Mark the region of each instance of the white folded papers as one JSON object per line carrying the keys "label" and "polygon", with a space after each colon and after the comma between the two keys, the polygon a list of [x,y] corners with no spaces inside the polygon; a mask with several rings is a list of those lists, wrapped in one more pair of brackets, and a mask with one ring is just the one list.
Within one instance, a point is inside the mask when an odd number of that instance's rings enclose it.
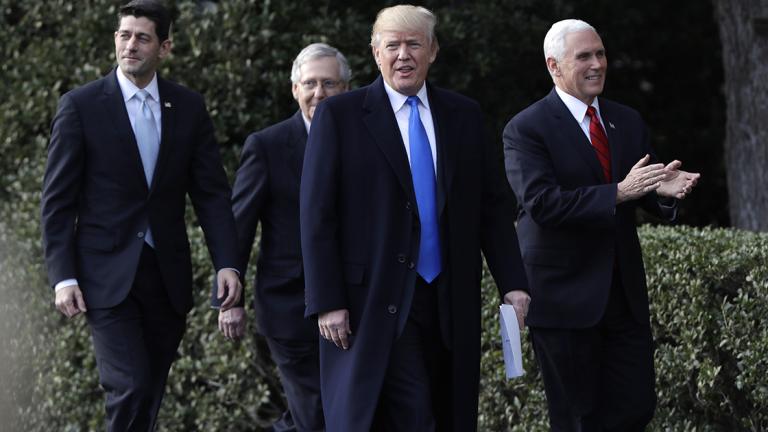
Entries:
{"label": "white folded papers", "polygon": [[515,378],[521,376],[525,373],[523,368],[521,347],[520,334],[516,313],[512,305],[502,304],[500,307],[500,328],[506,375],[507,379]]}

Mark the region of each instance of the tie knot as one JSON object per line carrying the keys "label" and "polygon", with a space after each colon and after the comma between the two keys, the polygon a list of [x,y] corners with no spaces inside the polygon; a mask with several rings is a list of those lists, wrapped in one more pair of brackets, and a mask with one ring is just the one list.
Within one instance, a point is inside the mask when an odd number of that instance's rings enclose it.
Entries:
{"label": "tie knot", "polygon": [[407,102],[411,107],[412,108],[417,108],[419,103],[419,98],[416,96],[410,96],[407,98]]}
{"label": "tie knot", "polygon": [[596,119],[596,110],[594,106],[589,106],[587,110],[587,115],[591,117],[590,118]]}
{"label": "tie knot", "polygon": [[143,103],[150,95],[149,94],[146,90],[142,89],[135,94],[139,101]]}

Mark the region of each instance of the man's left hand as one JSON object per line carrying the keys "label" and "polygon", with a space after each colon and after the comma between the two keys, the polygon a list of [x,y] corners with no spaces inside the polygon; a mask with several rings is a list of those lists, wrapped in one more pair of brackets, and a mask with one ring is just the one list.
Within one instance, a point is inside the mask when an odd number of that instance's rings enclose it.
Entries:
{"label": "man's left hand", "polygon": [[219,310],[218,323],[219,328],[226,338],[232,340],[237,340],[244,336],[246,324],[246,315],[244,307],[234,307],[226,310],[221,309]]}
{"label": "man's left hand", "polygon": [[696,185],[701,175],[698,173],[692,173],[678,169],[682,164],[680,161],[676,160],[666,165],[665,170],[667,173],[656,191],[659,196],[678,199],[684,199],[692,190]]}
{"label": "man's left hand", "polygon": [[225,267],[217,272],[217,281],[218,287],[217,296],[219,299],[223,298],[226,292],[226,297],[221,304],[221,309],[226,311],[234,306],[240,299],[242,292],[242,286],[240,282],[238,274],[233,270]]}
{"label": "man's left hand", "polygon": [[516,291],[511,291],[505,294],[504,299],[504,303],[507,304],[512,305],[515,310],[520,330],[523,330],[525,325],[524,321],[527,315],[530,301],[530,297],[527,292],[520,290],[514,290]]}

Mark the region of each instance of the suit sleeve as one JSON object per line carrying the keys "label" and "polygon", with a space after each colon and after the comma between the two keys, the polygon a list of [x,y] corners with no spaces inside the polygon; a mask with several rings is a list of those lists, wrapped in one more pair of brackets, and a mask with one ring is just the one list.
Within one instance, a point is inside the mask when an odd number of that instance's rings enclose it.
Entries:
{"label": "suit sleeve", "polygon": [[75,251],[75,227],[77,216],[77,208],[84,166],[84,149],[82,123],[74,100],[68,95],[64,95],[61,99],[52,124],[51,137],[48,149],[48,157],[43,182],[41,205],[41,221],[45,258],[51,287],[63,280],[77,278]]}
{"label": "suit sleeve", "polygon": [[[640,199],[639,205],[646,211],[658,217],[671,222],[676,218],[677,212],[677,200],[673,198],[668,199],[661,197],[655,192],[651,192]],[[652,156],[648,164],[660,163],[650,143],[650,139],[648,129],[642,119],[638,116],[638,121],[642,126],[642,134],[641,141],[646,153]]]}
{"label": "suit sleeve", "polygon": [[[264,143],[261,139],[259,134],[250,134],[244,145],[240,160],[240,165],[237,171],[232,192],[232,210],[234,215],[237,238],[235,247],[237,255],[236,267],[240,272],[241,283],[245,286],[247,269],[257,229],[262,208],[268,192],[268,165],[263,147]],[[217,296],[217,282],[214,276],[211,300],[211,305],[219,308],[221,301]],[[237,306],[243,306],[245,296],[242,296]]]}
{"label": "suit sleeve", "polygon": [[232,195],[232,205],[237,233],[237,264],[243,278],[245,278],[248,263],[252,249],[262,208],[268,194],[268,180],[269,176],[267,158],[263,146],[263,142],[258,134],[251,134],[247,139],[243,148],[240,164],[235,178]]}
{"label": "suit sleeve", "polygon": [[205,106],[202,100],[194,118],[188,119],[198,125],[197,140],[190,168],[190,185],[189,194],[197,216],[204,233],[209,251],[212,257],[215,270],[219,270],[223,268],[235,268],[241,271],[237,264],[234,242],[236,238],[236,231],[231,206],[229,185],[226,174],[223,168],[218,145],[215,140],[213,125]]}
{"label": "suit sleeve", "polygon": [[[484,154],[483,185],[483,200],[482,249],[487,263],[496,283],[501,297],[512,290],[519,290],[528,291],[527,279],[523,265],[515,225],[515,214],[514,199],[511,191],[504,177],[504,169],[503,154],[501,148],[488,139],[485,133],[481,133],[481,143]],[[482,116],[478,115],[477,126],[480,131],[484,131]]]}
{"label": "suit sleeve", "polygon": [[338,184],[340,176],[340,147],[338,126],[326,104],[320,103],[316,109],[305,152],[300,189],[300,232],[305,274],[305,316],[309,317],[328,311],[349,308],[343,282],[342,261],[340,255],[340,223],[337,206],[339,189]]}
{"label": "suit sleeve", "polygon": [[553,138],[539,130],[519,115],[510,121],[504,130],[503,137],[506,171],[508,180],[517,197],[519,203],[535,222],[542,227],[555,229],[562,228],[572,229],[587,228],[615,229],[616,183],[591,185],[567,189],[558,184],[554,164],[545,140]]}

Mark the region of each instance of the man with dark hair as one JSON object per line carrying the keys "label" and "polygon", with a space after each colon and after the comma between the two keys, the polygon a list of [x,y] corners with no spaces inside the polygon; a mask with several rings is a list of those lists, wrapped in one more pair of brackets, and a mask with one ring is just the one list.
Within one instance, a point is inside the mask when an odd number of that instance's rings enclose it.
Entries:
{"label": "man with dark hair", "polygon": [[170,367],[185,329],[186,314],[192,307],[192,272],[189,243],[185,225],[185,200],[188,193],[203,229],[217,273],[218,291],[224,310],[236,304],[242,291],[236,270],[235,228],[229,200],[230,190],[202,96],[156,75],[157,66],[171,52],[170,13],[157,1],[133,1],[120,9],[118,27],[114,35],[118,66],[106,76],[63,95],[53,122],[42,196],[41,217],[46,264],[55,295],[55,306],[69,318],[84,313],[90,326],[101,383],[106,392],[107,429],[111,431],[153,431]]}
{"label": "man with dark hair", "polygon": [[[246,269],[259,222],[261,229],[257,276],[254,281],[254,306],[258,331],[265,336],[273,358],[278,367],[289,408],[273,426],[274,431],[320,431],[325,429],[321,404],[318,347],[319,337],[317,328],[310,320],[304,319],[304,282],[299,231],[299,187],[305,145],[316,105],[325,98],[346,92],[350,78],[350,71],[346,58],[336,49],[324,43],[313,43],[302,49],[294,61],[291,74],[292,92],[300,109],[288,119],[248,136],[243,148],[240,164],[233,189],[233,207],[238,233],[237,248],[240,268]],[[226,337],[239,338],[244,332],[245,310],[242,306],[220,312],[220,326]]]}

